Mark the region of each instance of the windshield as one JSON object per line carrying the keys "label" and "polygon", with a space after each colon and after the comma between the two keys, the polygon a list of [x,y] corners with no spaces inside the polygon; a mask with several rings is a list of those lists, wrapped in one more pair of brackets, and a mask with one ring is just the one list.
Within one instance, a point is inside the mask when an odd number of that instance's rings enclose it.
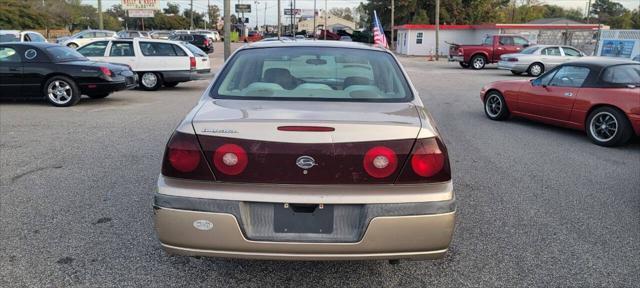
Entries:
{"label": "windshield", "polygon": [[205,57],[207,56],[202,50],[195,46],[187,42],[182,42],[183,45],[196,56]]}
{"label": "windshield", "polygon": [[530,47],[529,47],[525,49],[520,52],[522,54],[532,54],[537,51],[540,47],[534,46]]}
{"label": "windshield", "polygon": [[628,64],[624,65],[619,65],[610,67],[605,70],[602,77],[603,80],[610,83],[623,84],[640,84],[640,64]]}
{"label": "windshield", "polygon": [[243,50],[237,53],[223,71],[210,95],[215,98],[322,101],[403,102],[411,100],[412,96],[406,80],[393,57],[388,53],[380,51],[356,49],[305,47],[296,47],[292,48],[271,48]]}
{"label": "windshield", "polygon": [[20,39],[18,34],[0,34],[0,43],[5,42],[19,42]]}
{"label": "windshield", "polygon": [[75,50],[64,46],[55,46],[45,49],[51,58],[52,62],[60,62],[76,60],[88,60],[84,56]]}

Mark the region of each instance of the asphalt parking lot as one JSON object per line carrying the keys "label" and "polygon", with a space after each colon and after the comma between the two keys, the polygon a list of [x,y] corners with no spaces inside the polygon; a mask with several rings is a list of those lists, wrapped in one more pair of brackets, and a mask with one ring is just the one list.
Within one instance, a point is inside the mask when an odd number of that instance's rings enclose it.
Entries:
{"label": "asphalt parking lot", "polygon": [[[428,61],[424,58],[401,58],[423,100],[434,117],[450,151],[458,208],[458,221],[452,247],[446,258],[437,261],[405,262],[393,266],[384,261],[356,262],[295,262],[200,259],[168,255],[161,250],[153,229],[151,202],[165,144],[173,129],[199,98],[209,81],[197,81],[154,92],[130,90],[97,100],[85,98],[72,108],[54,108],[43,102],[0,102],[0,287],[166,287],[208,286],[215,287],[252,286],[332,287],[339,286],[372,287],[566,287],[631,287],[640,284],[640,139],[636,138],[629,145],[619,148],[605,148],[593,145],[583,133],[517,119],[504,122],[490,121],[484,116],[478,93],[483,85],[494,80],[523,78],[493,68],[481,71],[463,70],[456,64]],[[211,62],[216,69],[222,62],[222,49],[218,42]]]}

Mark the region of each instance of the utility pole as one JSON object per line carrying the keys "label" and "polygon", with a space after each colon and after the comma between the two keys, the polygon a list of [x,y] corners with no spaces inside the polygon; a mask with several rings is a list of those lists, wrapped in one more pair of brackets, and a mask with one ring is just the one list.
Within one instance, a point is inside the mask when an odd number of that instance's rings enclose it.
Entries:
{"label": "utility pole", "polygon": [[254,1],[256,14],[256,30],[259,31],[260,31],[258,15],[259,14],[258,11],[258,5],[261,3],[257,1]]}
{"label": "utility pole", "polygon": [[282,39],[281,38],[281,12],[282,14],[281,7],[281,0],[277,0],[277,10],[278,14],[277,21],[278,21],[277,26],[277,30],[278,30],[277,34],[278,36],[278,40]]}
{"label": "utility pole", "polygon": [[[210,25],[211,23],[211,11],[210,0],[207,0],[207,18]],[[207,24],[205,21],[205,25],[204,29],[207,30]]]}
{"label": "utility pole", "polygon": [[265,30],[265,32],[269,32],[268,31],[266,24],[266,20],[267,16],[266,18],[267,10],[267,2],[264,2],[264,15],[263,20],[264,24],[263,26]]}
{"label": "utility pole", "polygon": [[[99,29],[102,30],[104,29],[103,19],[102,6],[102,0],[98,0],[98,5],[99,23]],[[43,4],[44,4],[44,0],[43,0]]]}
{"label": "utility pole", "polygon": [[193,0],[191,0],[190,3],[190,30],[194,30],[194,24],[193,17],[194,13],[193,6]]}
{"label": "utility pole", "polygon": [[591,0],[589,0],[588,3],[587,14],[586,21],[589,25],[590,22],[591,6]]}
{"label": "utility pole", "polygon": [[231,28],[230,21],[231,23],[231,18],[230,16],[231,12],[230,5],[231,7],[230,0],[224,0],[224,34],[224,57],[226,61],[229,57],[231,53],[230,40],[231,42],[231,34],[230,32]]}
{"label": "utility pole", "polygon": [[395,0],[392,0],[391,3],[391,28],[390,26],[391,32],[390,36],[391,34],[390,44],[391,50],[393,50],[395,49],[394,40],[394,35],[395,17]]}
{"label": "utility pole", "polygon": [[438,61],[439,59],[439,41],[440,19],[439,21],[440,15],[440,0],[436,0],[435,23],[436,28],[435,31],[435,51],[436,55],[435,56],[435,60]]}
{"label": "utility pole", "polygon": [[324,40],[327,40],[327,36],[328,26],[327,28],[328,22],[327,24],[328,13],[327,8],[328,10],[328,0],[325,0],[325,4],[324,19]]}
{"label": "utility pole", "polygon": [[317,0],[314,0],[314,9],[313,14],[314,19],[313,26],[313,38],[316,39],[317,37],[316,33],[317,29],[316,15],[317,11]]}

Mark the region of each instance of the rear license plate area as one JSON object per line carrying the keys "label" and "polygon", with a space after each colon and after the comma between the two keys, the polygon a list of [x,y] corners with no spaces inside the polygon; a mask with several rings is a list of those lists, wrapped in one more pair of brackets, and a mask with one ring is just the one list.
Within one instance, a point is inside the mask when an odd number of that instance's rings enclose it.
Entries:
{"label": "rear license plate area", "polygon": [[334,206],[330,205],[304,204],[274,204],[274,231],[277,233],[304,233],[327,234],[333,234]]}

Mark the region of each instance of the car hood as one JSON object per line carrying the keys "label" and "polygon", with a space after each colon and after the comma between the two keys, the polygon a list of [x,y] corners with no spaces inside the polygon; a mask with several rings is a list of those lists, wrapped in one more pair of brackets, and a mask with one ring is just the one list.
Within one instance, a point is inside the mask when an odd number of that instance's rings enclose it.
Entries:
{"label": "car hood", "polygon": [[[207,101],[193,118],[193,124],[196,134],[224,137],[265,141],[283,141],[297,143],[357,142],[402,139],[415,139],[420,131],[421,121],[417,108],[411,103],[378,103],[342,102],[275,101],[235,100],[225,100],[220,99]],[[277,129],[282,126],[318,126],[336,128],[332,133],[283,133]]]}

